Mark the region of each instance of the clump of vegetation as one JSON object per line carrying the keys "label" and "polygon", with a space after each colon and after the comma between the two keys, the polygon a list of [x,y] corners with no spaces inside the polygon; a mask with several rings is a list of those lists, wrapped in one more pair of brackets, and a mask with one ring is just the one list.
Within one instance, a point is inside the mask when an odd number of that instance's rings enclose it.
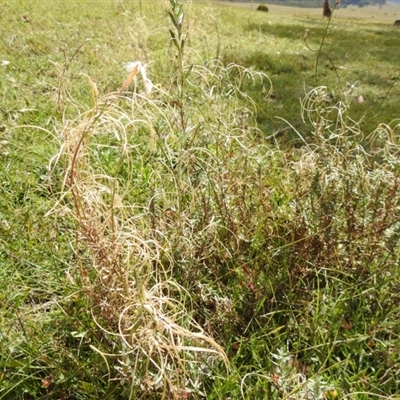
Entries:
{"label": "clump of vegetation", "polygon": [[257,7],[257,11],[269,12],[267,11],[269,11],[268,6],[264,5],[265,4],[261,4]]}
{"label": "clump of vegetation", "polygon": [[[276,111],[275,80],[289,66],[270,55],[273,75],[259,67],[264,59],[258,50],[242,56],[226,45],[219,15],[213,10],[208,21],[219,34],[214,53],[221,58],[207,57],[196,47],[202,40],[196,5],[171,0],[160,8],[156,28],[146,17],[148,4],[117,3],[95,20],[108,20],[109,13],[115,13],[135,40],[133,46],[139,61],[117,60],[130,66],[123,86],[114,64],[107,75],[97,67],[92,53],[107,41],[78,43],[51,63],[50,85],[35,81],[35,90],[43,90],[43,102],[36,104],[35,123],[29,124],[31,112],[21,107],[21,86],[14,86],[15,112],[9,95],[2,111],[6,121],[1,134],[1,168],[9,173],[2,179],[0,260],[2,280],[0,363],[0,393],[2,398],[163,398],[190,399],[252,398],[285,399],[394,398],[399,392],[399,301],[397,291],[400,226],[398,121],[379,122],[380,112],[370,117],[371,130],[353,114],[355,87],[334,91],[326,85],[308,88],[302,96],[296,122],[282,112],[278,121],[291,135],[272,129],[271,120],[259,123],[265,114]],[[335,53],[322,26],[320,47],[307,38],[310,61],[305,67],[313,82],[332,79],[321,60],[336,66]],[[29,33],[29,26],[39,15],[20,20],[27,36],[19,45],[48,53]],[[12,83],[13,73],[25,74],[24,63],[10,71],[8,63],[3,71],[6,80]],[[291,34],[281,21],[273,22],[280,36]],[[380,101],[390,102],[395,80]],[[14,40],[10,29],[3,38],[7,43]],[[269,36],[269,27],[260,24],[260,31]],[[84,15],[86,2],[75,5]],[[143,32],[131,31],[133,21]],[[248,23],[243,30],[251,34],[254,30]],[[337,70],[331,72],[334,80],[341,77]],[[304,27],[294,26],[294,31],[300,34]],[[33,170],[26,173],[27,162]]]}

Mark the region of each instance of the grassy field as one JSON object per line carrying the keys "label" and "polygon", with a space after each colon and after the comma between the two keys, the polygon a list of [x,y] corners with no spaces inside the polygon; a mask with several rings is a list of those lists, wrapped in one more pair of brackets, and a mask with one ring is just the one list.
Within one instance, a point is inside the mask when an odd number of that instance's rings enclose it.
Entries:
{"label": "grassy field", "polygon": [[1,1],[0,81],[0,399],[400,399],[400,285],[399,246],[400,233],[399,50],[400,30],[392,26],[399,10],[394,6],[335,9],[330,20],[322,18],[321,11],[270,6],[268,13],[256,12],[256,4],[244,5],[197,1],[90,1],[63,2]]}

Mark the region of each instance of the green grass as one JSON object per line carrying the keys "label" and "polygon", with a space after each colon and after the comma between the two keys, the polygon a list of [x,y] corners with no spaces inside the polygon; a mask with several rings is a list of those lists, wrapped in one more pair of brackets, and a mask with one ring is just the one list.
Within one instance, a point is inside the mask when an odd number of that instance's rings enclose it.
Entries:
{"label": "green grass", "polygon": [[[273,119],[275,115],[280,115],[280,106],[284,108],[286,113],[293,111],[289,119],[292,124],[301,124],[299,117],[298,98],[304,95],[304,84],[307,89],[322,84],[329,87],[335,95],[335,100],[341,100],[351,84],[357,83],[350,99],[355,104],[351,111],[354,119],[359,120],[365,116],[365,130],[374,130],[375,122],[368,119],[371,114],[387,122],[397,117],[396,110],[389,105],[396,99],[398,89],[391,91],[384,108],[377,110],[380,100],[386,95],[398,73],[394,66],[398,63],[397,53],[388,51],[385,45],[397,40],[400,33],[385,21],[353,20],[351,11],[346,9],[335,10],[323,49],[328,58],[321,55],[319,63],[318,80],[315,79],[315,70],[316,54],[307,49],[303,39],[304,32],[308,29],[307,42],[314,51],[318,49],[327,25],[320,17],[302,13],[296,18],[284,14],[258,13],[253,10],[240,9],[242,24],[239,30],[233,16],[239,10],[222,8],[221,19],[226,30],[230,32],[229,43],[222,47],[226,49],[221,55],[226,62],[232,61],[267,72],[274,84],[274,93],[279,102],[271,101],[259,111],[259,122],[264,129],[280,131],[284,124]],[[356,100],[360,94],[364,97],[364,103],[358,104]]]}
{"label": "green grass", "polygon": [[[269,13],[258,13],[251,7],[237,8],[198,2],[180,4],[172,0],[155,2],[47,2],[13,1],[0,4],[2,31],[0,46],[0,399],[157,399],[344,399],[399,398],[399,226],[398,55],[396,51],[399,31],[383,20],[353,19],[336,10],[330,23],[316,15],[271,8]],[[147,74],[155,86],[147,97],[141,71],[125,90],[120,90],[128,74],[122,64],[136,60],[148,65]],[[326,33],[321,55],[317,53]]]}

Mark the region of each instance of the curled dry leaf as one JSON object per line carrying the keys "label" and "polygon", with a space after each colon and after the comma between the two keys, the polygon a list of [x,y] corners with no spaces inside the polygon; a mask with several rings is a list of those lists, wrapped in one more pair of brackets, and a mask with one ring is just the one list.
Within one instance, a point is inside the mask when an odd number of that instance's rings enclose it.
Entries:
{"label": "curled dry leaf", "polygon": [[132,70],[123,84],[119,92],[119,94],[120,94],[128,88],[137,74],[139,69],[139,64],[137,63],[133,68]]}
{"label": "curled dry leaf", "polygon": [[51,381],[45,379],[41,379],[42,387],[43,388],[47,389],[51,384]]}

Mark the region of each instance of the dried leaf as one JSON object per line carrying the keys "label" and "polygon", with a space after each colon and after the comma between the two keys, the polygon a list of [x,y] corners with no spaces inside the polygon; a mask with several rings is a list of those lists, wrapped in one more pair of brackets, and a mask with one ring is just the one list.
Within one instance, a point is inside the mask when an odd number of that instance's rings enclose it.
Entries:
{"label": "dried leaf", "polygon": [[88,80],[90,85],[92,89],[92,96],[93,102],[96,106],[97,102],[98,96],[98,91],[96,83],[93,81],[91,77],[85,74],[82,75],[85,75]]}
{"label": "dried leaf", "polygon": [[127,89],[129,85],[130,85],[137,74],[139,69],[139,64],[136,64],[128,76],[121,88],[119,92],[119,94],[120,94]]}
{"label": "dried leaf", "polygon": [[42,387],[43,388],[47,389],[51,384],[51,381],[45,379],[41,379]]}

